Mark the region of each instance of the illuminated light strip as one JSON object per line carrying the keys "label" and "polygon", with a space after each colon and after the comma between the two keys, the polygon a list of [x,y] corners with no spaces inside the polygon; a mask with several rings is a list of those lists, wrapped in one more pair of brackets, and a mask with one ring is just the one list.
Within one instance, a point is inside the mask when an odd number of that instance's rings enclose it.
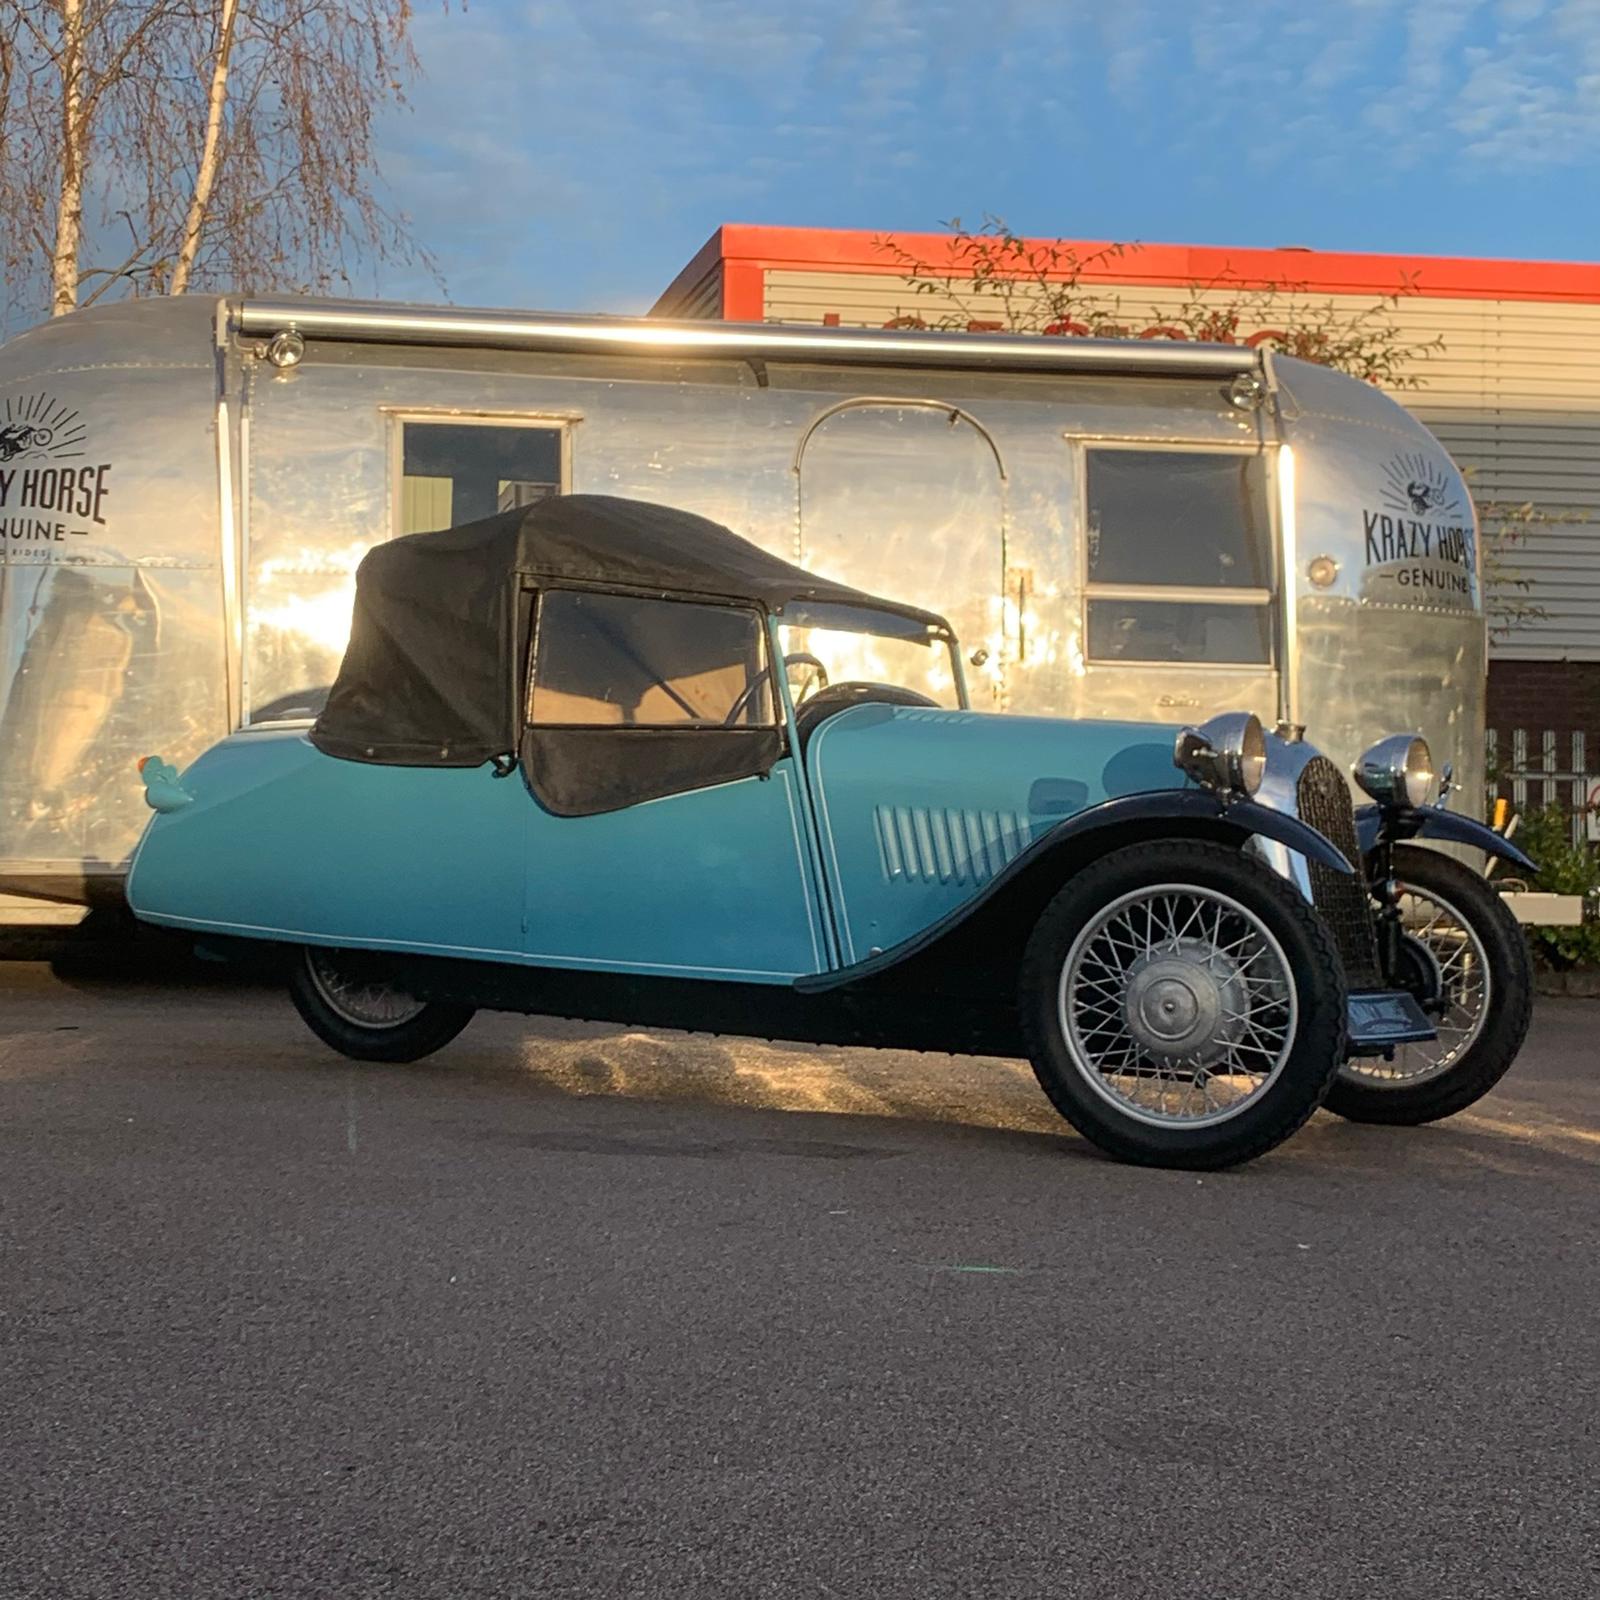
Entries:
{"label": "illuminated light strip", "polygon": [[1277,664],[1285,689],[1284,702],[1289,722],[1300,723],[1298,675],[1296,671],[1298,592],[1299,575],[1296,512],[1296,467],[1292,446],[1283,443],[1278,449],[1277,462],[1284,621],[1283,659]]}

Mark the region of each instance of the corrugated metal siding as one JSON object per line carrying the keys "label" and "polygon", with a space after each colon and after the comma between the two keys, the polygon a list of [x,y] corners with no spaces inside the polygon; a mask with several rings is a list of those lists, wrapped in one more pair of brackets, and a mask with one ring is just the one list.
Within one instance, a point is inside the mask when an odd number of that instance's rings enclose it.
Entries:
{"label": "corrugated metal siding", "polygon": [[[1405,368],[1422,386],[1394,391],[1468,470],[1479,505],[1531,503],[1554,520],[1537,523],[1509,555],[1509,566],[1531,586],[1517,595],[1548,613],[1495,644],[1495,653],[1508,658],[1600,660],[1600,305],[1413,297],[1383,311],[1376,320],[1395,328],[1403,342],[1420,344],[1441,336],[1444,349]],[[844,326],[877,326],[897,315],[919,315],[931,321],[953,308],[936,296],[916,294],[896,275],[773,269],[766,274],[765,315],[769,321],[817,323],[833,312]],[[1134,330],[1159,322],[1191,297],[1182,291],[1140,286],[1096,286],[1096,297],[1116,299],[1119,316]],[[1355,316],[1374,304],[1375,297],[1311,294],[1302,297],[1307,304],[1347,306]],[[963,313],[1001,321],[1007,308],[999,297],[963,298]],[[1224,302],[1235,297],[1225,292],[1200,292],[1198,300]]]}
{"label": "corrugated metal siding", "polygon": [[723,268],[719,263],[679,299],[670,303],[664,302],[658,305],[652,314],[666,317],[691,320],[720,320],[723,312]]}

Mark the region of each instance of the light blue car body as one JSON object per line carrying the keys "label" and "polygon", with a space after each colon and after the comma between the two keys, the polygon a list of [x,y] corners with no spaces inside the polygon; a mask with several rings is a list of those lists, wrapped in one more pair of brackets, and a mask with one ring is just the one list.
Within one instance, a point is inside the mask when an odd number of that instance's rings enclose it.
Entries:
{"label": "light blue car body", "polygon": [[741,779],[593,816],[559,817],[543,809],[516,773],[363,764],[320,753],[299,726],[240,731],[203,755],[180,777],[158,770],[146,788],[155,812],[133,861],[127,899],[141,919],[198,934],[432,955],[532,966],[774,985],[857,965],[914,938],[971,900],[1004,868],[1063,821],[1117,797],[1185,788],[1187,779],[1172,763],[1174,729],[1149,724],[1060,720],[869,703],[838,712],[819,726],[801,755],[792,728],[789,750],[766,777]]}

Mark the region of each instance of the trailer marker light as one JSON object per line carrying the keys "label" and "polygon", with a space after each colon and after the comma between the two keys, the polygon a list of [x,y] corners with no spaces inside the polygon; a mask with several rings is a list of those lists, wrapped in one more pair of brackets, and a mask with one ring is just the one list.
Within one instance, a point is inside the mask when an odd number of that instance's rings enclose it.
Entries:
{"label": "trailer marker light", "polygon": [[1239,372],[1225,391],[1228,402],[1237,409],[1247,411],[1258,409],[1266,400],[1268,389],[1266,381],[1258,372]]}
{"label": "trailer marker light", "polygon": [[305,354],[305,338],[297,329],[289,328],[275,333],[266,344],[265,356],[269,363],[280,370],[291,369],[299,365]]}

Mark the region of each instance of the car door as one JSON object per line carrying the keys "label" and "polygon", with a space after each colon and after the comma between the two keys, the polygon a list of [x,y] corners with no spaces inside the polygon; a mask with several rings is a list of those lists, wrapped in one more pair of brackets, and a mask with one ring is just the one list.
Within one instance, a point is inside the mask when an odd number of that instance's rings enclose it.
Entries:
{"label": "car door", "polygon": [[524,946],[530,964],[716,980],[780,983],[825,967],[827,945],[809,851],[799,778],[779,723],[763,617],[752,607],[613,591],[554,587],[537,595],[521,757],[528,792]]}

